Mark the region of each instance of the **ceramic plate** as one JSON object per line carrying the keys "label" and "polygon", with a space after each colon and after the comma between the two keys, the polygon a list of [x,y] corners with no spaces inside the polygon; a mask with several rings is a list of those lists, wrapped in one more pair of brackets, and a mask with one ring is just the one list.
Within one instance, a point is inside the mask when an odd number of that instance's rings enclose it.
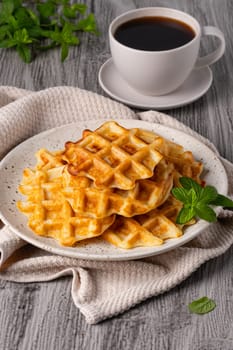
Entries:
{"label": "ceramic plate", "polygon": [[151,96],[142,94],[131,87],[120,75],[114,65],[112,58],[110,58],[100,68],[98,77],[100,85],[105,92],[113,98],[130,106],[131,106],[143,109],[151,109],[162,110],[180,107],[194,102],[206,93],[210,87],[213,79],[212,72],[208,66],[200,69],[194,69],[184,83],[176,90],[166,95],[160,96]]}
{"label": "ceramic plate", "polygon": [[[143,247],[126,250],[114,247],[98,238],[91,241],[87,244],[81,243],[74,247],[61,247],[54,239],[38,236],[31,231],[27,226],[27,220],[26,216],[19,212],[16,206],[16,202],[24,198],[18,193],[17,188],[21,181],[23,169],[27,167],[32,167],[36,164],[35,152],[41,148],[46,148],[50,150],[56,150],[63,149],[65,141],[70,140],[75,141],[81,137],[82,130],[86,128],[93,130],[102,124],[104,120],[98,120],[66,125],[39,134],[25,141],[12,150],[0,163],[0,217],[4,223],[11,226],[11,230],[23,239],[32,244],[45,250],[62,255],[77,258],[96,260],[128,260],[141,258],[163,253],[182,245],[200,234],[209,224],[201,220],[186,229],[183,236],[177,239],[172,239],[165,242],[162,246],[156,247]],[[220,193],[227,194],[227,177],[224,169],[221,163],[214,153],[206,146],[198,140],[184,133],[162,125],[145,122],[137,120],[118,120],[119,123],[127,128],[138,127],[153,131],[171,140],[184,146],[185,149],[191,150],[196,158],[204,163],[205,171],[205,179],[208,184],[215,186]]]}

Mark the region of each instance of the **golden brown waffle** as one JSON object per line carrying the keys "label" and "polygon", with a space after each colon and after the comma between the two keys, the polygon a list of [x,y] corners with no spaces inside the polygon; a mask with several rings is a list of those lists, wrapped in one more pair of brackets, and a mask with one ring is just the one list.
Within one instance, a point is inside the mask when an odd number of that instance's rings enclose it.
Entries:
{"label": "golden brown waffle", "polygon": [[[94,187],[91,183],[83,185],[84,179],[83,177],[75,177],[69,174],[65,174],[68,183],[70,182],[69,177],[74,178],[73,185],[64,188],[63,193],[65,197],[69,202],[74,211],[81,215],[83,215],[98,218],[102,218],[114,214],[118,214],[126,217],[130,217],[147,212],[163,203],[167,198],[173,185],[173,165],[163,160],[157,165],[153,179],[148,179],[136,181],[135,186],[132,190],[108,189],[99,189]],[[80,185],[78,183],[80,178]],[[76,178],[76,183],[74,182]]]}
{"label": "golden brown waffle", "polygon": [[41,148],[36,154],[37,161],[36,168],[36,169],[41,170],[39,169],[47,170],[64,165],[65,164],[64,160],[62,160],[63,151],[56,151],[52,152],[47,150],[48,149]]}
{"label": "golden brown waffle", "polygon": [[108,242],[120,248],[127,249],[133,248],[141,246],[157,246],[163,244],[163,240],[159,238],[154,235],[149,231],[132,218],[126,218],[118,215],[113,225],[104,232],[101,237]]}
{"label": "golden brown waffle", "polygon": [[127,129],[112,121],[104,123],[101,127],[94,131],[90,131],[86,130],[83,134],[83,138],[75,143],[71,142],[67,142],[65,146],[65,150],[63,159],[68,162],[68,170],[72,175],[81,176],[86,176],[93,180],[96,187],[100,187],[117,188],[127,190],[134,188],[136,180],[150,178],[153,174],[153,170],[162,158],[162,156],[157,150],[163,138],[156,136],[151,142],[145,137],[144,132],[139,129]]}
{"label": "golden brown waffle", "polygon": [[161,206],[143,215],[141,215],[135,218],[141,225],[153,234],[160,238],[164,240],[172,238],[176,238],[182,235],[181,226],[175,224],[176,218],[182,206],[181,202],[177,201],[174,197],[170,195],[167,201]]}
{"label": "golden brown waffle", "polygon": [[182,236],[182,229],[173,222],[182,206],[179,201],[176,201],[174,197],[169,197],[169,200],[164,203],[161,207],[153,210],[145,214],[136,216],[132,218],[126,218],[121,216],[117,216],[115,222],[103,233],[102,238],[114,245],[118,247],[128,249],[143,246],[154,246],[161,245],[165,240]]}
{"label": "golden brown waffle", "polygon": [[193,155],[191,151],[185,151],[182,146],[170,141],[166,139],[163,139],[159,146],[158,150],[167,160],[173,164],[177,172],[177,176],[179,177],[181,176],[190,177],[199,183],[202,183],[200,176],[203,170],[203,164],[195,160]]}
{"label": "golden brown waffle", "polygon": [[[182,208],[182,202],[181,202],[175,198],[172,194],[169,194],[169,195],[166,201],[155,210],[156,211],[152,210],[148,215],[150,217],[154,215],[154,213],[158,213],[163,215],[165,216],[174,223],[176,222],[176,217],[177,219],[178,214]],[[148,216],[141,216],[142,219],[146,218]]]}
{"label": "golden brown waffle", "polygon": [[[82,240],[98,236],[120,248],[127,249],[142,246],[156,246],[171,238],[176,238],[182,235],[183,226],[175,224],[177,216],[183,205],[171,195],[172,186],[180,186],[179,180],[180,176],[188,176],[202,184],[200,177],[202,170],[202,163],[196,161],[191,151],[185,151],[183,147],[159,136],[152,132],[140,129],[126,129],[114,122],[107,122],[95,131],[84,130],[82,139],[75,143],[67,141],[65,150],[52,152],[43,148],[36,153],[37,163],[34,169],[25,169],[19,191],[26,196],[26,200],[17,203],[18,209],[28,217],[28,226],[38,235],[55,238],[60,244],[70,246]],[[193,220],[187,224],[194,224]]]}
{"label": "golden brown waffle", "polygon": [[19,187],[20,192],[27,196],[26,202],[17,202],[18,209],[28,217],[28,225],[36,234],[48,237],[52,237],[58,240],[60,244],[70,246],[74,245],[76,242],[101,235],[114,221],[115,217],[114,215],[101,219],[90,218],[84,217],[75,213],[68,202],[62,194],[62,177],[64,166],[59,167],[46,170],[35,170],[25,169],[23,175],[22,183]]}
{"label": "golden brown waffle", "polygon": [[180,176],[185,176],[190,177],[200,183],[204,182],[199,178],[203,170],[203,164],[195,159],[191,151],[185,151],[182,145],[180,145],[167,139],[162,137],[151,131],[141,129],[137,129],[136,133],[139,132],[141,137],[145,142],[149,143],[154,143],[155,149],[160,153],[170,162],[174,165],[177,172]]}

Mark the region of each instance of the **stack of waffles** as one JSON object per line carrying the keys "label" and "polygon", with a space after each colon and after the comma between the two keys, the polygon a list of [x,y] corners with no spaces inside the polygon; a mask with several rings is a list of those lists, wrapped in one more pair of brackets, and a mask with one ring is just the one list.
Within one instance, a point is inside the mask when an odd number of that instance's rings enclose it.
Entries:
{"label": "stack of waffles", "polygon": [[41,148],[36,154],[37,162],[33,169],[25,168],[19,189],[22,194],[26,196],[26,200],[17,203],[18,209],[28,217],[28,226],[38,235],[55,238],[61,245],[72,246],[78,242],[99,236],[104,240],[120,248],[128,249],[140,246],[155,246],[163,244],[165,240],[182,236],[183,227],[176,224],[176,218],[181,208],[182,204],[172,196],[171,191],[174,186],[179,186],[179,177],[188,176],[200,183],[200,175],[202,171],[202,163],[196,161],[190,151],[184,151],[183,147],[168,140],[152,132],[136,128],[127,129],[110,120],[94,131],[84,130],[81,140],[66,143],[64,150],[53,152]]}

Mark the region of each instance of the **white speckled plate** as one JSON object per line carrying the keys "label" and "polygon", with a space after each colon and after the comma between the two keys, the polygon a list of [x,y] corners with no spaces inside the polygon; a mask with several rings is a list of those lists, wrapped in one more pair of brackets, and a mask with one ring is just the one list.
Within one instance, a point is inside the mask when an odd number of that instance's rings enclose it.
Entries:
{"label": "white speckled plate", "polygon": [[[32,167],[36,164],[35,152],[42,147],[51,150],[57,150],[63,148],[65,141],[70,140],[74,141],[81,137],[81,133],[83,129],[88,128],[93,130],[102,124],[104,120],[94,121],[82,122],[67,125],[49,130],[30,138],[13,149],[0,163],[0,217],[4,223],[11,226],[11,230],[23,239],[32,244],[45,250],[62,255],[77,258],[96,260],[128,260],[141,258],[163,253],[182,245],[200,234],[210,224],[201,220],[186,229],[183,236],[177,239],[172,239],[165,242],[162,246],[156,247],[136,248],[129,250],[125,250],[117,248],[105,242],[100,239],[96,239],[87,244],[81,243],[74,247],[61,247],[54,239],[38,236],[31,231],[27,226],[27,219],[23,214],[19,212],[16,206],[16,202],[24,197],[18,193],[17,188],[21,180],[23,168]],[[184,146],[184,148],[193,152],[195,158],[203,162],[205,167],[205,179],[207,183],[216,187],[219,192],[225,195],[228,189],[227,176],[221,163],[214,153],[205,145],[198,140],[184,133],[162,125],[145,122],[137,120],[119,120],[118,122],[127,128],[138,127],[151,130],[171,140]]]}

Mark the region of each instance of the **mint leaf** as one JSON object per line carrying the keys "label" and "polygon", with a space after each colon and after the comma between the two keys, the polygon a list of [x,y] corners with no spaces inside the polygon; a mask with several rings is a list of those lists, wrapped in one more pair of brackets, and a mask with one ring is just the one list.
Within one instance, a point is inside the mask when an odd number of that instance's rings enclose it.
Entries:
{"label": "mint leaf", "polygon": [[48,1],[44,3],[38,3],[37,5],[37,9],[41,16],[42,17],[47,18],[51,16],[55,13],[55,8],[56,10],[55,6],[52,1]]}
{"label": "mint leaf", "polygon": [[68,55],[69,48],[68,44],[64,43],[63,43],[61,47],[61,59],[63,63],[64,61]]}
{"label": "mint leaf", "polygon": [[198,183],[191,178],[187,177],[181,177],[179,180],[180,184],[181,182],[182,187],[189,190],[189,189],[193,188],[198,195],[201,192],[202,188]]}
{"label": "mint leaf", "polygon": [[72,8],[79,12],[79,13],[83,15],[83,13],[84,15],[87,9],[87,5],[86,4],[82,4],[80,3],[78,4],[74,4],[70,7]]}
{"label": "mint leaf", "polygon": [[215,309],[216,305],[215,301],[205,296],[192,302],[188,305],[190,312],[198,314],[205,314]]}
{"label": "mint leaf", "polygon": [[89,14],[89,16],[88,17],[84,19],[79,21],[76,27],[76,30],[82,30],[86,32],[94,33],[95,34],[99,34],[98,30],[97,32],[97,27],[95,19],[94,14]]}
{"label": "mint leaf", "polygon": [[17,20],[16,20],[14,16],[9,16],[7,20],[7,24],[8,23],[10,27],[10,31],[13,32],[14,32],[14,31],[19,29],[19,25]]}
{"label": "mint leaf", "polygon": [[35,23],[35,22],[31,17],[28,12],[27,9],[22,7],[23,8],[20,8],[15,11],[15,15],[14,15],[18,25],[18,28],[24,28],[33,26]]}
{"label": "mint leaf", "polygon": [[233,208],[233,201],[230,199],[218,193],[215,187],[211,186],[201,187],[197,182],[190,178],[186,177],[181,177],[179,180],[183,187],[176,187],[172,189],[172,193],[175,198],[184,203],[184,205],[177,217],[176,222],[179,224],[183,224],[187,223],[191,219],[196,216],[200,218],[209,222],[213,222],[217,221],[216,212],[208,205],[213,205],[222,206],[227,209]]}
{"label": "mint leaf", "polygon": [[7,35],[7,33],[10,29],[9,25],[5,24],[7,25],[2,25],[0,28],[0,41],[2,41]]}
{"label": "mint leaf", "polygon": [[19,55],[25,63],[30,63],[31,61],[31,52],[29,48],[25,45],[18,45],[16,49]]}
{"label": "mint leaf", "polygon": [[173,196],[182,202],[186,204],[187,203],[191,203],[191,198],[188,191],[185,189],[181,187],[176,187],[172,189],[172,192]]}
{"label": "mint leaf", "polygon": [[0,43],[0,48],[10,48],[15,46],[16,44],[14,40],[10,38],[9,38],[5,40],[2,40]]}
{"label": "mint leaf", "polygon": [[61,46],[61,60],[64,61],[68,54],[69,46],[78,45],[80,41],[76,34],[79,31],[90,32],[88,33],[98,34],[96,21],[94,14],[87,15],[86,18],[79,20],[79,16],[85,14],[87,9],[86,4],[78,3],[74,3],[70,0],[36,0],[32,2],[28,2],[21,0],[2,0],[0,3],[0,48],[10,48],[15,47],[21,58],[26,62],[30,62],[37,52],[48,50],[58,46]]}
{"label": "mint leaf", "polygon": [[13,37],[16,44],[22,44],[20,43],[27,44],[32,43],[32,39],[29,36],[28,31],[24,28],[19,30],[18,30],[14,33],[14,37]]}
{"label": "mint leaf", "polygon": [[15,9],[19,7],[20,7],[21,3],[22,5],[22,0],[3,0],[3,2],[11,2],[13,4],[14,8]]}
{"label": "mint leaf", "polygon": [[225,197],[224,195],[218,194],[216,198],[209,203],[216,206],[221,206],[231,208],[233,208],[233,201],[229,198]]}
{"label": "mint leaf", "polygon": [[203,203],[209,204],[217,198],[218,194],[217,190],[212,186],[207,186],[203,188],[200,194],[199,200]]}
{"label": "mint leaf", "polygon": [[64,6],[63,9],[63,13],[65,17],[70,18],[76,18],[76,10],[71,8],[72,7],[66,6]]}
{"label": "mint leaf", "polygon": [[27,8],[27,12],[30,17],[35,25],[39,26],[40,24],[39,18],[37,16],[31,9]]}
{"label": "mint leaf", "polygon": [[6,1],[2,1],[1,8],[1,14],[3,17],[7,17],[11,15],[14,9],[14,3],[12,1],[6,0],[8,1],[4,0]]}
{"label": "mint leaf", "polygon": [[188,197],[189,195],[192,206],[195,206],[196,202],[197,204],[198,199],[198,195],[195,191],[194,188],[191,188],[188,192]]}
{"label": "mint leaf", "polygon": [[62,41],[70,45],[76,45],[80,42],[79,41],[77,37],[73,35],[72,28],[72,26],[67,22],[66,21],[62,30]]}
{"label": "mint leaf", "polygon": [[85,4],[74,4],[70,6],[66,4],[66,5],[63,6],[63,13],[65,17],[70,18],[75,18],[77,17],[77,13],[84,14],[85,14],[87,7]]}
{"label": "mint leaf", "polygon": [[8,23],[9,18],[12,14],[15,8],[19,6],[21,2],[9,0],[3,0],[2,3],[1,5],[0,3],[0,24]]}
{"label": "mint leaf", "polygon": [[184,206],[180,211],[176,219],[176,223],[179,224],[184,224],[190,221],[195,216],[195,212],[193,207],[186,207]]}
{"label": "mint leaf", "polygon": [[28,33],[28,34],[32,39],[33,37],[33,41],[38,41],[42,36],[43,38],[43,28],[42,30],[40,26],[34,25],[36,26],[31,27],[27,29]]}
{"label": "mint leaf", "polygon": [[210,207],[203,203],[200,202],[196,204],[195,209],[196,215],[200,218],[206,221],[211,222],[216,222],[217,220],[216,214],[214,210]]}

